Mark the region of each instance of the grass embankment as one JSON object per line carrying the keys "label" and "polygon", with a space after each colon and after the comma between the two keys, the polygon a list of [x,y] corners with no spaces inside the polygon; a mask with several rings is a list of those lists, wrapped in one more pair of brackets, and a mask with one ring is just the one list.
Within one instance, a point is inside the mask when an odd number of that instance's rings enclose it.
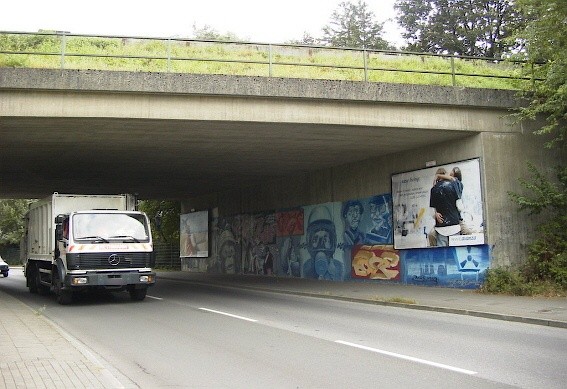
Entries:
{"label": "grass embankment", "polygon": [[[455,59],[444,57],[403,53],[389,53],[369,52],[365,54],[359,50],[348,50],[314,47],[301,47],[244,43],[229,43],[174,40],[90,37],[67,36],[63,45],[61,36],[49,35],[16,35],[2,34],[0,38],[0,52],[17,52],[22,54],[0,54],[0,67],[87,69],[123,71],[162,72],[233,75],[359,81],[436,85],[467,87],[499,89],[520,89],[522,81],[513,77],[520,77],[522,69],[512,63],[502,62],[495,64],[483,60]],[[60,55],[64,46],[65,57]]]}

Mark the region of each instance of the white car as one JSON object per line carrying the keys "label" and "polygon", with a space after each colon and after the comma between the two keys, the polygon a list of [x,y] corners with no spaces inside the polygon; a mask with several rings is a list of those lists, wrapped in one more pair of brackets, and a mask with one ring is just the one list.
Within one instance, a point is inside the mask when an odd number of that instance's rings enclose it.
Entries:
{"label": "white car", "polygon": [[5,262],[4,261],[0,255],[0,270],[1,274],[5,277],[8,277],[9,267],[9,265]]}

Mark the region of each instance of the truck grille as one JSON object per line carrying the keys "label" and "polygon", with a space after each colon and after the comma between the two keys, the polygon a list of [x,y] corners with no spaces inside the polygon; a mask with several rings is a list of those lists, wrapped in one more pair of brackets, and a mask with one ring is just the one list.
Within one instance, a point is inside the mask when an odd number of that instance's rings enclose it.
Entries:
{"label": "truck grille", "polygon": [[115,269],[134,268],[151,267],[151,253],[141,252],[143,253],[84,253],[68,256],[68,268],[74,270],[103,269]]}

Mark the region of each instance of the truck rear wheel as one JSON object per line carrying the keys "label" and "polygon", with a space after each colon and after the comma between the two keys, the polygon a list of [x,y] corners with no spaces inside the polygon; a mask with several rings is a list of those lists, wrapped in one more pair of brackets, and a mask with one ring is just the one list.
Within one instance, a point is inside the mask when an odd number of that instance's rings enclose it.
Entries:
{"label": "truck rear wheel", "polygon": [[142,288],[138,289],[131,287],[129,290],[129,292],[131,300],[136,301],[141,301],[145,299],[147,292],[147,287]]}
{"label": "truck rear wheel", "polygon": [[29,280],[28,282],[28,286],[31,293],[38,293],[41,295],[45,295],[49,293],[49,287],[41,284],[41,275],[39,266],[35,265],[30,269],[30,273],[28,275]]}
{"label": "truck rear wheel", "polygon": [[26,273],[26,280],[30,293],[38,293],[37,285],[36,280],[36,275],[37,269],[34,265],[33,268],[32,266]]}

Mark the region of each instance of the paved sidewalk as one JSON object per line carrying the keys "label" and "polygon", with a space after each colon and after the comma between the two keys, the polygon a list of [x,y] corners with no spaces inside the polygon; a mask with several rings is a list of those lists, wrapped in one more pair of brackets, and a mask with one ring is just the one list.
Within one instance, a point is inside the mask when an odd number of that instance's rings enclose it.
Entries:
{"label": "paved sidewalk", "polygon": [[52,388],[56,389],[65,388],[118,388],[135,387],[121,382],[93,355],[77,340],[73,338],[62,330],[55,324],[44,317],[40,311],[35,311],[15,298],[0,290],[0,388]]}
{"label": "paved sidewalk", "polygon": [[349,281],[350,282],[338,282],[271,276],[239,275],[219,275],[173,271],[171,272],[158,272],[158,283],[160,278],[187,282],[210,283],[231,287],[259,289],[282,293],[287,293],[326,298],[331,298],[368,303],[475,316],[563,328],[567,328],[567,298],[539,298],[482,294],[474,290],[463,290],[450,288],[426,287],[397,284]]}

